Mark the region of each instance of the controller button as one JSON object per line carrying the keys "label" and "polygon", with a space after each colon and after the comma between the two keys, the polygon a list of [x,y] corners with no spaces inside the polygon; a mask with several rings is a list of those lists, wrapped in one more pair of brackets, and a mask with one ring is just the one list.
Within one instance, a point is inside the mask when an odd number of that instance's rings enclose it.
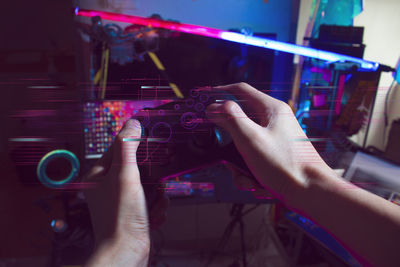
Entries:
{"label": "controller button", "polygon": [[205,94],[201,94],[203,95],[200,95],[200,101],[203,102],[203,103],[208,101],[209,100],[209,96]]}
{"label": "controller button", "polygon": [[193,107],[194,103],[194,100],[192,99],[188,99],[184,102],[186,102],[186,106],[189,107]]}
{"label": "controller button", "polygon": [[148,110],[141,110],[141,111],[135,114],[132,118],[138,120],[141,124],[143,127],[147,127],[149,125],[150,121],[150,115]]}
{"label": "controller button", "polygon": [[204,106],[202,103],[197,103],[195,106],[195,110],[199,112],[203,111],[205,107]]}
{"label": "controller button", "polygon": [[190,90],[190,95],[195,98],[198,96],[199,96],[199,90],[197,89],[194,89]]}
{"label": "controller button", "polygon": [[153,142],[167,143],[170,139],[172,135],[172,131],[171,127],[168,123],[164,122],[157,122],[152,128],[150,134],[152,139],[153,138],[154,138]]}
{"label": "controller button", "polygon": [[183,128],[188,129],[190,130],[196,128],[199,122],[199,121],[195,113],[191,112],[187,112],[183,114],[180,119],[181,125]]}

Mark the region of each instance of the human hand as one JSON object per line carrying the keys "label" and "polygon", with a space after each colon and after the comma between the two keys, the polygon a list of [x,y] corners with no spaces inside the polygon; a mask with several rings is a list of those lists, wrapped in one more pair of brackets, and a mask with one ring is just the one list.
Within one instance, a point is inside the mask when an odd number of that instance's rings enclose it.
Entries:
{"label": "human hand", "polygon": [[244,83],[216,87],[228,92],[235,96],[246,111],[245,113],[236,102],[228,101],[221,104],[217,103],[210,105],[207,109],[207,116],[214,122],[227,130],[231,135],[237,148],[257,181],[247,179],[243,176],[241,187],[246,189],[261,188],[258,192],[267,189],[284,202],[289,208],[294,209],[323,227],[345,246],[364,266],[399,266],[397,242],[400,238],[400,207],[380,197],[340,179],[335,173],[321,158],[302,130],[288,105],[267,95]]}
{"label": "human hand", "polygon": [[285,103],[269,96],[244,83],[216,87],[216,89],[225,91],[236,97],[245,110],[245,113],[237,102],[230,101],[212,104],[207,109],[207,116],[215,123],[229,132],[237,148],[250,170],[260,185],[247,181],[247,187],[256,188],[257,193],[266,188],[275,196],[292,207],[296,207],[296,197],[307,185],[309,177],[308,173],[315,168],[321,168],[329,172],[333,172],[321,158],[301,128],[289,106]]}
{"label": "human hand", "polygon": [[124,142],[124,138],[140,139],[141,135],[141,127],[139,122],[135,120],[129,120],[124,125],[111,147],[95,165],[85,179],[86,183],[94,184],[93,188],[86,190],[85,195],[89,206],[97,247],[95,253],[89,261],[88,266],[146,266],[148,261],[150,246],[148,213],[145,196],[140,179],[139,169],[136,163],[136,151],[140,141]]}

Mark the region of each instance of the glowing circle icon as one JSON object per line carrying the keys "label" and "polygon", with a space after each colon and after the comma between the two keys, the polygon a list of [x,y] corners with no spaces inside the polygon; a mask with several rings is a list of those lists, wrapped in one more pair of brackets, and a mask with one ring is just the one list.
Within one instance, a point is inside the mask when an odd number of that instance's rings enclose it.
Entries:
{"label": "glowing circle icon", "polygon": [[186,102],[186,106],[189,107],[193,107],[194,103],[194,100],[192,99],[187,99]]}
{"label": "glowing circle icon", "polygon": [[205,94],[201,94],[203,95],[200,95],[200,101],[203,102],[203,103],[208,101],[209,100],[209,96]]}
{"label": "glowing circle icon", "polygon": [[[51,188],[61,188],[73,180],[78,176],[80,165],[79,161],[75,154],[67,150],[58,149],[60,150],[55,150],[48,153],[41,159],[38,165],[37,170],[37,175],[40,182],[45,186]],[[62,158],[68,160],[71,165],[71,170],[68,176],[64,179],[60,180],[56,180],[52,179],[48,176],[46,171],[48,164],[52,161],[58,158]]]}
{"label": "glowing circle icon", "polygon": [[195,97],[199,96],[199,90],[197,89],[193,89],[190,91],[190,95],[193,97]]}
{"label": "glowing circle icon", "polygon": [[166,143],[170,140],[172,135],[172,131],[171,127],[168,123],[164,122],[157,122],[152,128],[150,134],[153,139],[155,142]]}
{"label": "glowing circle icon", "polygon": [[197,103],[195,106],[195,110],[199,112],[203,111],[205,107],[204,104],[200,103]]}
{"label": "glowing circle icon", "polygon": [[195,113],[191,112],[186,112],[181,116],[180,121],[183,128],[191,130],[192,129],[196,128],[199,122],[198,123],[198,119]]}

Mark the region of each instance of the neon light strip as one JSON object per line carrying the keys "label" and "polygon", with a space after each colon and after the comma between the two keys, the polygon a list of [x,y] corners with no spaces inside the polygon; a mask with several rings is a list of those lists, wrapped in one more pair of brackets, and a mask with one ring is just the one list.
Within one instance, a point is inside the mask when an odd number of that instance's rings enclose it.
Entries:
{"label": "neon light strip", "polygon": [[60,88],[60,86],[28,86],[28,88],[33,89],[53,89]]}
{"label": "neon light strip", "polygon": [[86,155],[85,158],[88,159],[97,159],[101,158],[103,154],[94,154],[92,155]]}
{"label": "neon light strip", "polygon": [[12,142],[41,142],[48,141],[51,139],[45,138],[9,138],[9,141]]}
{"label": "neon light strip", "polygon": [[169,89],[172,87],[168,86],[141,86],[141,89]]}
{"label": "neon light strip", "polygon": [[379,63],[367,61],[362,59],[340,54],[316,49],[282,42],[277,41],[259,37],[249,36],[233,32],[223,32],[221,35],[221,39],[227,40],[240,43],[271,49],[280,51],[323,60],[331,62],[352,62],[360,65],[362,69],[375,71],[379,67]]}
{"label": "neon light strip", "polygon": [[139,141],[140,143],[140,141],[155,142],[166,142],[169,140],[165,138],[123,138],[123,142]]}
{"label": "neon light strip", "polygon": [[75,9],[75,14],[78,16],[93,17],[98,16],[105,20],[109,20],[142,25],[157,28],[162,28],[182,32],[199,35],[211,37],[220,39],[220,36],[223,31],[221,30],[188,24],[184,24],[173,22],[141,17],[101,11],[89,10],[79,9]]}
{"label": "neon light strip", "polygon": [[76,8],[74,13],[78,16],[91,17],[99,16],[103,19],[147,26],[151,27],[160,28],[182,32],[204,36],[231,41],[244,44],[271,49],[298,55],[314,58],[331,62],[350,62],[358,64],[363,69],[369,71],[374,71],[378,69],[379,63],[368,61],[358,58],[321,50],[311,48],[293,44],[281,42],[265,38],[251,36],[247,36],[243,34],[189,24],[186,24],[136,16],[100,11],[80,9]]}

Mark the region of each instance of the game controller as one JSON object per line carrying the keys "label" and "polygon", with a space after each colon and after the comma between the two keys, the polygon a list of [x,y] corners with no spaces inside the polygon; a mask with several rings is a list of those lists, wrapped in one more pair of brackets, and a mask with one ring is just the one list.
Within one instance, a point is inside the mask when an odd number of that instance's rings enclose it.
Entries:
{"label": "game controller", "polygon": [[[175,155],[173,147],[178,145],[185,151],[179,151],[180,155],[189,153],[203,157],[210,153],[211,151],[218,150],[229,145],[232,141],[231,137],[226,131],[212,123],[207,117],[205,111],[208,105],[229,100],[236,101],[234,97],[226,92],[209,88],[202,88],[200,89],[192,89],[188,98],[177,100],[160,106],[139,111],[133,118],[139,120],[141,124],[142,141],[143,141],[137,154],[137,163],[140,165],[166,165],[170,160],[170,156]],[[208,160],[210,155],[207,155]]]}
{"label": "game controller", "polygon": [[141,111],[133,117],[137,119],[141,122],[142,130],[142,137],[148,138],[150,142],[166,143],[171,142],[184,142],[196,136],[199,142],[195,143],[199,147],[209,148],[210,145],[215,145],[224,146],[232,141],[229,135],[223,130],[210,122],[205,114],[205,110],[208,105],[229,100],[236,101],[233,96],[223,91],[209,88],[202,88],[200,89],[192,89],[190,92],[190,97],[181,100],[177,100],[152,109],[147,109]]}
{"label": "game controller", "polygon": [[[205,110],[211,103],[220,103],[229,100],[238,102],[234,97],[226,92],[208,87],[206,88],[194,89],[190,91],[190,97],[174,101],[154,108],[142,110],[136,113],[132,118],[139,120],[142,128],[142,140],[135,157],[137,161],[141,175],[142,183],[146,191],[155,191],[154,187],[161,188],[163,184],[159,181],[165,181],[167,176],[171,179],[192,169],[197,169],[219,162],[228,162],[234,165],[248,176],[253,177],[236,148],[230,135],[224,130],[213,123],[207,118]],[[254,198],[248,193],[249,203],[254,203]],[[232,177],[221,178],[232,184]],[[243,202],[243,192],[240,192],[240,201]],[[231,195],[230,199],[235,203],[235,195]],[[207,177],[203,177],[202,182],[207,181]]]}

